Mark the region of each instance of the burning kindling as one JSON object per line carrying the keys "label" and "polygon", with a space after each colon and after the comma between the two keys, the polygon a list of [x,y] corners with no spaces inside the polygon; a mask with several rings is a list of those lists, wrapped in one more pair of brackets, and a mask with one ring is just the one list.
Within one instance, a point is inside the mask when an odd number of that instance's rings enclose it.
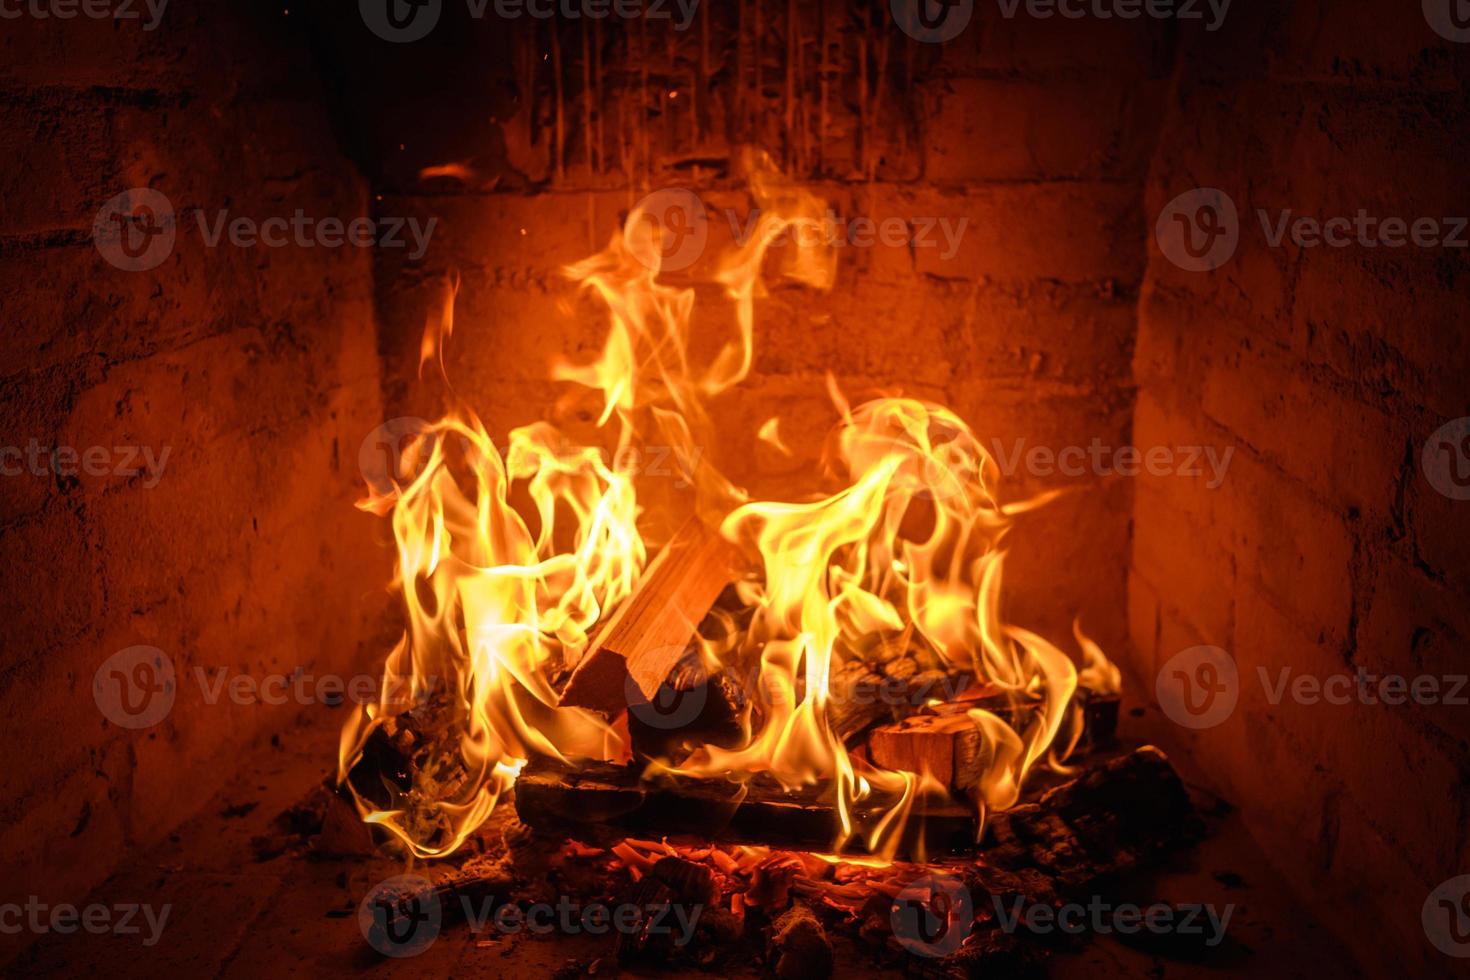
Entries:
{"label": "burning kindling", "polygon": [[[1044,498],[1002,504],[995,495],[999,472],[966,422],[942,406],[895,396],[854,405],[831,383],[835,420],[826,461],[828,483],[795,488],[788,501],[752,500],[696,448],[717,443],[707,402],[744,379],[751,365],[755,309],[768,274],[820,290],[833,284],[836,256],[822,237],[798,234],[821,221],[822,202],[754,160],[749,181],[759,218],[752,235],[721,261],[714,277],[734,310],[725,339],[699,360],[713,327],[695,308],[695,292],[659,280],[664,229],[636,208],[606,249],[566,271],[608,311],[602,355],[588,364],[556,364],[551,376],[594,401],[599,432],[584,446],[546,421],[514,429],[502,454],[468,406],[460,406],[407,447],[402,471],[418,475],[361,505],[392,518],[408,627],[386,666],[389,673],[453,681],[411,713],[385,703],[361,710],[344,731],[340,773],[366,821],[387,829],[412,854],[440,857],[460,847],[527,767],[566,774],[567,785],[605,782],[621,791],[646,786],[704,801],[740,795],[746,807],[795,801],[827,820],[826,850],[894,855],[912,818],[968,806],[972,841],[985,815],[1012,807],[1036,766],[1060,767],[1084,733],[1085,703],[1102,703],[1117,689],[1117,671],[1079,630],[1082,669],[1057,645],[1001,618],[1003,540],[1016,514],[1046,503]],[[699,460],[687,499],[649,507],[627,452],[655,441]],[[422,360],[443,363],[454,317],[454,288],[425,335]],[[766,254],[783,235],[802,246]]]}

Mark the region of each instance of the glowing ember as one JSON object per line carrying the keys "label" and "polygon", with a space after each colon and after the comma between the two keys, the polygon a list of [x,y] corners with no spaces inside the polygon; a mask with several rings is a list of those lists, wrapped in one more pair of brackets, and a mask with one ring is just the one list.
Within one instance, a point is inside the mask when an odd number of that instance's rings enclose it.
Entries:
{"label": "glowing ember", "polygon": [[[751,367],[754,311],[770,246],[785,237],[781,274],[821,290],[832,286],[836,257],[821,230],[823,202],[758,168],[751,185],[761,218],[747,242],[722,260],[717,276],[734,307],[734,332],[707,363],[694,364],[689,343],[695,322],[695,291],[658,282],[664,234],[651,216],[635,210],[607,248],[566,271],[609,308],[609,328],[600,358],[586,365],[558,364],[552,376],[599,395],[599,444],[582,446],[545,421],[512,430],[503,456],[470,409],[460,406],[407,447],[402,472],[419,474],[389,496],[371,496],[359,506],[392,518],[407,628],[384,668],[389,677],[408,676],[440,735],[408,786],[385,780],[382,794],[352,790],[364,819],[390,829],[417,856],[447,855],[481,824],[533,754],[565,761],[627,759],[626,734],[596,712],[558,705],[558,681],[588,653],[591,636],[627,596],[678,515],[651,511],[634,480],[638,448],[655,444],[693,461],[716,439],[706,400],[744,380]],[[832,850],[889,855],[920,797],[947,791],[927,774],[885,770],[849,752],[829,721],[833,675],[843,664],[900,645],[1036,706],[1015,729],[993,712],[972,706],[965,712],[980,734],[984,769],[975,797],[982,812],[1015,804],[1027,772],[1040,762],[1059,766],[1081,733],[1080,716],[1070,705],[1080,672],[1057,646],[1000,618],[1004,536],[1014,516],[1048,498],[1001,506],[993,495],[999,471],[965,422],[942,406],[892,396],[852,407],[833,384],[837,420],[828,461],[838,489],[785,502],[752,501],[707,461],[694,468],[690,499],[681,502],[742,549],[749,566],[738,586],[750,623],[703,654],[714,664],[757,679],[742,718],[744,738],[733,748],[709,744],[651,766],[667,777],[743,780],[764,772],[785,786],[824,786],[837,814]],[[339,775],[345,781],[372,733],[405,707],[400,700],[357,712],[343,731]],[[1079,630],[1084,679],[1094,691],[1117,690],[1118,672]],[[425,333],[423,361],[439,360],[452,326],[454,290],[449,289],[440,316]],[[899,800],[892,806],[860,824],[853,804],[874,798]],[[761,438],[785,451],[774,418],[761,427]],[[637,848],[619,857],[636,870]]]}

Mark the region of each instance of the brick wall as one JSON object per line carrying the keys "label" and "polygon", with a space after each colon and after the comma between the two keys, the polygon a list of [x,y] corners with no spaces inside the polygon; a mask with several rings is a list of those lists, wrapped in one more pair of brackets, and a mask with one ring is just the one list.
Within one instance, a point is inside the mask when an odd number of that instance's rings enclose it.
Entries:
{"label": "brick wall", "polygon": [[[718,290],[701,285],[753,205],[735,165],[739,145],[757,139],[845,219],[903,218],[917,236],[922,218],[964,228],[953,249],[913,243],[841,248],[837,286],[829,296],[787,285],[757,303],[753,377],[714,406],[722,433],[708,454],[754,492],[786,497],[815,487],[812,461],[835,417],[823,379],[829,370],[852,398],[897,391],[950,404],[973,425],[986,447],[1122,446],[1129,434],[1133,321],[1144,262],[1143,183],[1169,57],[1159,26],[1079,30],[1074,25],[1002,18],[982,6],[964,35],[948,45],[919,44],[896,31],[885,8],[859,24],[831,13],[857,5],[796,6],[806,21],[791,27],[786,4],[702,6],[714,21],[702,55],[698,28],[669,42],[655,30],[627,41],[648,77],[625,77],[628,53],[610,25],[597,98],[609,135],[648,119],[650,149],[635,136],[606,137],[613,173],[587,168],[582,101],[577,30],[562,29],[560,86],[542,56],[550,41],[544,28],[516,27],[531,49],[475,62],[502,79],[466,81],[450,39],[437,52],[458,88],[516,94],[491,120],[467,114],[456,143],[398,124],[358,140],[381,150],[379,214],[441,220],[424,261],[384,252],[377,271],[388,413],[431,416],[439,407],[436,388],[418,379],[419,336],[446,273],[456,269],[463,283],[448,365],[458,393],[469,396],[494,433],[548,414],[562,393],[546,381],[554,357],[594,357],[606,328],[602,309],[578,300],[558,269],[601,248],[644,193],[659,187],[692,187],[705,203],[711,235],[701,260],[679,277],[698,288],[698,308],[717,311],[706,332],[729,322]],[[1012,540],[1010,615],[1067,643],[1073,614],[1114,649],[1125,639],[1125,573],[1131,489],[1125,480],[1028,472],[1023,464],[1003,484],[1012,499],[1054,486],[1078,490],[1025,522]],[[704,58],[713,126],[696,139],[690,127],[699,107],[668,110],[688,97],[691,60]],[[763,451],[754,436],[769,416],[778,415],[796,461]],[[419,180],[404,155],[421,167],[455,161],[472,165],[463,181]],[[806,73],[790,81],[798,107],[786,112],[788,38],[800,35]],[[766,47],[757,58],[735,15],[752,18],[764,7]],[[497,43],[488,24],[467,23],[451,33],[454,45]],[[803,124],[825,110],[831,128],[819,151],[803,144]],[[834,80],[825,100],[813,65],[824,37]],[[571,135],[559,153],[548,107],[564,103]],[[769,83],[763,93],[747,86],[757,59]],[[412,44],[380,51],[390,59],[420,58]],[[414,155],[428,142],[437,156]]]}
{"label": "brick wall", "polygon": [[1139,688],[1168,697],[1154,675],[1185,649],[1204,643],[1227,650],[1238,671],[1239,705],[1213,727],[1177,729],[1196,762],[1243,811],[1257,838],[1370,969],[1389,975],[1449,975],[1450,963],[1427,942],[1419,912],[1431,888],[1466,869],[1468,707],[1303,703],[1288,694],[1273,704],[1261,670],[1276,684],[1283,668],[1320,678],[1357,672],[1442,675],[1466,672],[1470,510],[1435,491],[1420,468],[1420,449],[1438,426],[1470,411],[1464,379],[1470,352],[1463,325],[1466,253],[1463,248],[1272,246],[1258,212],[1278,224],[1281,208],[1322,220],[1341,214],[1439,218],[1470,213],[1470,195],[1457,171],[1467,149],[1466,49],[1434,34],[1417,4],[1308,2],[1233,8],[1222,31],[1185,33],[1149,182],[1146,211],[1151,222],[1176,196],[1199,186],[1224,190],[1238,210],[1238,246],[1217,270],[1190,272],[1171,263],[1162,240],[1151,244],[1139,311],[1134,436],[1139,445],[1202,445],[1235,451],[1224,481],[1212,491],[1203,479],[1144,476],[1137,487],[1129,587],[1131,633],[1142,657],[1134,666]]}
{"label": "brick wall", "polygon": [[[152,474],[127,475],[133,457],[94,455],[89,472],[6,455],[0,495],[0,563],[6,570],[0,617],[5,626],[0,672],[6,790],[0,812],[4,900],[78,900],[131,850],[158,840],[208,799],[236,758],[270,732],[286,737],[300,705],[208,704],[191,671],[260,677],[274,672],[377,669],[377,650],[359,651],[360,638],[389,567],[372,542],[372,522],[355,511],[357,445],[380,417],[368,257],[362,249],[205,247],[194,214],[264,217],[293,213],[349,218],[366,213],[366,184],[336,149],[300,33],[275,7],[247,14],[175,4],[152,31],[135,21],[6,19],[0,39],[0,292],[5,298],[0,344],[0,442],[8,448],[146,447],[163,466]],[[173,661],[177,675],[176,702],[166,719],[145,730],[126,730],[106,719],[93,696],[93,674],[113,652],[137,644],[155,645]],[[130,188],[150,188],[168,197],[178,216],[176,245],[156,269],[128,272],[109,264],[92,242],[93,218],[110,198]]]}

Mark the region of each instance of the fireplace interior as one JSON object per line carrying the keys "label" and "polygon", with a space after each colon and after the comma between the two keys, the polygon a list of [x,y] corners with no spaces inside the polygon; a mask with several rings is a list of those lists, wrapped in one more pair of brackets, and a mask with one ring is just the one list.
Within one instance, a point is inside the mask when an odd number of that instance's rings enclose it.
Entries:
{"label": "fireplace interior", "polygon": [[5,817],[0,962],[17,975],[892,976],[1456,976],[1470,952],[1470,502],[1470,341],[1464,333],[1470,33],[1454,0],[1189,4],[777,0],[192,5],[0,0],[0,256],[0,420]]}

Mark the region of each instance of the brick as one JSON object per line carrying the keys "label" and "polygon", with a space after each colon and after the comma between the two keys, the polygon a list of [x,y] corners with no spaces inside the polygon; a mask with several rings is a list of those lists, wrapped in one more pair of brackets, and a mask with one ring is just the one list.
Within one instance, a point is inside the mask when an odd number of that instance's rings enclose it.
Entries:
{"label": "brick", "polygon": [[958,37],[942,46],[939,70],[948,73],[1017,73],[1042,77],[1090,75],[1129,79],[1156,78],[1167,74],[1169,61],[1168,24],[1149,20],[1041,18],[1028,16],[1023,5],[1014,17],[1006,17],[998,5],[975,4],[972,21]]}
{"label": "brick", "polygon": [[1230,475],[1218,493],[1218,517],[1229,535],[1229,546],[1235,551],[1238,585],[1248,588],[1255,581],[1284,608],[1300,616],[1303,627],[1333,642],[1344,643],[1352,605],[1352,569],[1355,551],[1352,531],[1340,514],[1331,512],[1311,498],[1304,489],[1253,460],[1247,454],[1237,453],[1231,465]]}
{"label": "brick", "polygon": [[1275,39],[1267,46],[1271,52],[1270,75],[1283,79],[1346,82],[1364,87],[1409,84],[1421,90],[1448,90],[1456,85],[1452,44],[1434,34],[1420,16],[1392,16],[1384,7],[1371,4],[1341,5],[1325,0],[1294,5],[1292,12],[1274,23]]}
{"label": "brick", "polygon": [[1248,445],[1304,482],[1351,506],[1384,514],[1391,506],[1402,468],[1403,431],[1388,415],[1340,392],[1337,386],[1315,376],[1302,365],[1258,345],[1243,343],[1217,352],[1204,372],[1203,411],[1238,435]]}
{"label": "brick", "polygon": [[1233,556],[1218,544],[1209,532],[1197,526],[1187,513],[1174,509],[1169,490],[1157,491],[1146,485],[1138,489],[1131,564],[1149,581],[1167,589],[1167,604],[1196,628],[1209,644],[1228,648],[1231,642],[1234,618],[1233,597],[1235,589]]}
{"label": "brick", "polygon": [[948,351],[957,372],[967,377],[1026,378],[1061,381],[1100,387],[1130,383],[1134,312],[1127,298],[1108,289],[1049,282],[1032,282],[1009,288],[994,283],[965,288],[971,299],[962,319],[947,333]]}
{"label": "brick", "polygon": [[1097,79],[1082,81],[1050,79],[1044,81],[955,78],[928,82],[921,96],[928,106],[925,177],[935,182],[1106,178],[1135,178],[1142,177],[1159,95],[1157,87]]}
{"label": "brick", "polygon": [[915,249],[913,269],[919,274],[944,278],[1018,280],[1045,278],[1072,281],[1112,279],[1135,283],[1142,273],[1143,255],[1130,231],[1136,225],[1137,192],[1128,186],[1081,182],[977,188],[961,198],[929,192],[892,192],[878,208],[878,213],[949,218],[954,229],[960,219],[968,219],[957,250],[948,258],[940,248]]}

